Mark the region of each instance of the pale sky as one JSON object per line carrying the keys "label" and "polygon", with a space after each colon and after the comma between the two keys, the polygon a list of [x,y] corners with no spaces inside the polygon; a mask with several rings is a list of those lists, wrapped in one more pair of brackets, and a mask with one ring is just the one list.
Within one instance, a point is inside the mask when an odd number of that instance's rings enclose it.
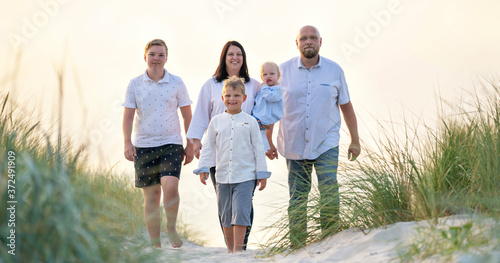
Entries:
{"label": "pale sky", "polygon": [[[9,91],[30,110],[36,109],[48,124],[55,122],[57,88],[55,70],[65,63],[64,117],[65,132],[77,141],[85,139],[94,164],[98,160],[107,168],[114,166],[117,172],[132,176],[134,167],[123,158],[123,143],[121,131],[122,103],[126,87],[130,79],[143,73],[146,67],[143,57],[145,43],[155,38],[164,39],[170,49],[166,70],[181,77],[187,85],[194,109],[201,85],[215,72],[222,47],[228,40],[238,40],[246,49],[251,77],[259,79],[259,66],[266,61],[282,62],[298,54],[294,41],[297,30],[303,25],[310,24],[318,28],[323,39],[320,54],[337,62],[343,67],[349,87],[352,102],[358,115],[360,134],[366,140],[377,121],[385,121],[391,116],[397,122],[403,111],[431,122],[436,115],[436,93],[450,100],[460,97],[464,89],[469,91],[481,76],[497,77],[500,69],[500,34],[499,25],[500,1],[408,0],[340,1],[199,0],[186,1],[48,0],[30,0],[12,1],[0,0],[0,51],[0,92],[2,96]],[[217,223],[214,190],[200,185],[192,172],[197,166],[196,161],[184,168],[181,181],[181,211],[186,221],[196,229],[207,232],[206,237],[215,236],[211,245],[224,245]],[[268,163],[273,174],[269,188],[255,195],[257,229],[268,224],[274,209],[261,207],[272,199],[285,205],[287,195],[284,159]],[[341,150],[348,144],[348,136],[342,134]],[[12,77],[14,65],[20,66],[17,78]],[[263,239],[263,234],[256,232],[253,242]],[[345,160],[345,153],[341,153],[341,164]]]}

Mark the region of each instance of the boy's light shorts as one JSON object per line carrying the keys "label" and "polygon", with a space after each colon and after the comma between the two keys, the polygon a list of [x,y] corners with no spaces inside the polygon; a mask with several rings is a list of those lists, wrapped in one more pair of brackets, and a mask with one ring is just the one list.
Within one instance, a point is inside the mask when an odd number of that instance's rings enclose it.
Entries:
{"label": "boy's light shorts", "polygon": [[252,207],[252,199],[255,186],[255,180],[252,180],[234,184],[222,184],[218,183],[216,188],[218,203],[218,210],[222,226],[227,227],[232,227],[235,225],[250,226],[251,224],[250,216]]}

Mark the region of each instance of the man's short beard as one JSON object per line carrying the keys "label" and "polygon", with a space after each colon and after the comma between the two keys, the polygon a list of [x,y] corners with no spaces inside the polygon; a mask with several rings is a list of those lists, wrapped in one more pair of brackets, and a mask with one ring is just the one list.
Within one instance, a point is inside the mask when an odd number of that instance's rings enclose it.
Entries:
{"label": "man's short beard", "polygon": [[319,53],[317,49],[313,48],[311,51],[311,49],[307,49],[302,51],[302,55],[306,58],[310,59],[315,57]]}

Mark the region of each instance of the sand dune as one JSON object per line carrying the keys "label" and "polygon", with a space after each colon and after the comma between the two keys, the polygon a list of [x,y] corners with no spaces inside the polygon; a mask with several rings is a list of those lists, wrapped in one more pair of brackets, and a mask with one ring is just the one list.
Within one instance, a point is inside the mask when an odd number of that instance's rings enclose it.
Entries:
{"label": "sand dune", "polygon": [[[202,247],[187,241],[181,249],[169,249],[167,243],[160,251],[162,262],[274,262],[293,263],[324,262],[360,262],[364,263],[385,262],[399,262],[397,248],[400,244],[410,242],[417,234],[417,229],[430,226],[430,222],[426,221],[418,222],[401,222],[382,228],[370,230],[363,232],[358,229],[351,229],[343,231],[321,242],[310,245],[287,255],[277,255],[271,258],[263,258],[258,256],[263,252],[253,249],[237,255],[227,255],[224,247]],[[482,256],[456,254],[450,259],[435,257],[426,262],[474,262],[500,262],[500,251],[489,252]],[[440,228],[446,228],[450,226],[461,226],[472,219],[468,216],[454,216],[440,219],[436,225]],[[498,237],[491,242],[498,247]],[[493,226],[492,219],[486,223]],[[486,228],[481,228],[476,231],[484,231]],[[166,235],[161,238],[167,241]],[[481,221],[483,226],[485,221]]]}

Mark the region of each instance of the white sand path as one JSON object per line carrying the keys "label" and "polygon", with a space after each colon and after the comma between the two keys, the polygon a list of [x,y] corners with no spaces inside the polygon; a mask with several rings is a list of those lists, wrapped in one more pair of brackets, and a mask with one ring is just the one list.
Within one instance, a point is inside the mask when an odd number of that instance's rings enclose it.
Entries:
{"label": "white sand path", "polygon": [[[403,222],[364,232],[354,229],[345,230],[319,243],[316,243],[287,255],[279,255],[269,258],[263,258],[256,256],[259,252],[255,250],[249,250],[241,254],[231,255],[226,254],[226,248],[218,247],[202,247],[186,240],[181,249],[169,249],[168,241],[164,241],[163,247],[160,251],[160,262],[244,262],[275,262],[292,263],[327,262],[357,262],[364,263],[387,262],[399,262],[397,248],[401,243],[410,241],[417,233],[419,227],[430,226],[426,220],[418,222]],[[457,255],[451,262],[488,262],[496,263],[500,262],[500,251],[489,252],[485,257],[480,258],[468,255]],[[440,219],[439,225],[448,226],[461,226],[470,220],[467,216],[457,216]],[[434,258],[426,262],[445,262],[438,258]],[[168,240],[165,235],[161,240]],[[498,237],[494,243],[498,244]]]}

